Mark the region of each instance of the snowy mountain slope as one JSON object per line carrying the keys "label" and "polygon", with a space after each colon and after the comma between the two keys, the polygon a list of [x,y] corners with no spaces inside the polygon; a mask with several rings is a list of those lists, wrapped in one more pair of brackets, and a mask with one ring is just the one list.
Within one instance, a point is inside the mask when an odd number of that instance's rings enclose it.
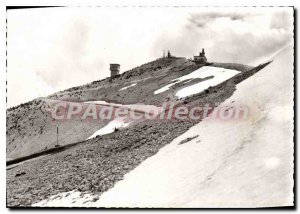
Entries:
{"label": "snowy mountain slope", "polygon": [[[275,57],[272,63],[256,74],[238,85],[235,93],[221,105],[233,104],[248,106],[250,110],[250,114],[247,120],[214,121],[207,119],[192,127],[185,133],[171,142],[156,154],[145,161],[125,176],[125,179],[119,182],[111,189],[101,195],[100,200],[89,206],[112,207],[110,206],[125,207],[251,207],[284,206],[293,205],[293,78],[293,48],[288,47]],[[183,139],[199,136],[184,144],[179,144]]]}
{"label": "snowy mountain slope", "polygon": [[[84,123],[77,118],[60,124],[59,140],[63,139],[64,145],[72,143],[72,146],[63,147],[63,150],[16,164],[7,170],[7,206],[29,206],[38,202],[42,207],[55,197],[61,207],[61,200],[78,198],[78,192],[86,198],[96,197],[114,186],[118,181],[122,180],[124,175],[132,170],[148,158],[154,155],[164,146],[171,142],[201,120],[182,122],[174,120],[160,120],[142,119],[141,121],[127,120],[120,123],[116,121],[99,124],[97,119],[93,124],[88,120]],[[23,150],[32,153],[48,147],[53,147],[56,140],[56,122],[44,115],[36,114],[40,107],[44,112],[47,107],[45,101],[55,101],[73,103],[94,103],[135,109],[140,113],[155,109],[159,110],[162,103],[171,102],[176,105],[190,107],[202,105],[208,103],[214,104],[223,102],[231,96],[236,89],[236,84],[246,79],[269,64],[265,64],[252,68],[247,66],[230,63],[217,64],[217,67],[239,71],[235,76],[198,94],[194,94],[183,99],[178,99],[175,95],[178,90],[206,81],[212,78],[195,78],[189,82],[184,81],[174,85],[167,91],[154,96],[154,91],[168,84],[174,79],[187,75],[198,69],[202,65],[196,65],[183,58],[172,58],[170,59],[159,59],[122,74],[118,77],[95,82],[83,86],[75,87],[48,97],[38,104],[32,102],[7,110],[8,127],[7,136],[8,154],[24,155]],[[123,87],[131,86],[134,82],[138,84],[120,91]],[[124,126],[111,133],[115,126]],[[100,133],[100,136],[86,140],[95,134]],[[67,202],[65,206],[70,207],[76,204]],[[37,134],[37,129],[43,128],[41,133]],[[37,117],[42,123],[36,124]],[[92,206],[84,202],[83,206]],[[30,114],[30,119],[23,115]],[[61,194],[69,195],[62,198]],[[94,204],[95,199],[88,203]]]}

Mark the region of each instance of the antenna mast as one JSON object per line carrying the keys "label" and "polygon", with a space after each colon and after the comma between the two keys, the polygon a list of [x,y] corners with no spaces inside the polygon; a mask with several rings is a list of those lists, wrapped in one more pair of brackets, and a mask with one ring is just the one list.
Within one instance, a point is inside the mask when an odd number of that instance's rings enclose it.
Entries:
{"label": "antenna mast", "polygon": [[58,136],[59,132],[58,127],[57,125],[57,147],[59,145],[58,140]]}

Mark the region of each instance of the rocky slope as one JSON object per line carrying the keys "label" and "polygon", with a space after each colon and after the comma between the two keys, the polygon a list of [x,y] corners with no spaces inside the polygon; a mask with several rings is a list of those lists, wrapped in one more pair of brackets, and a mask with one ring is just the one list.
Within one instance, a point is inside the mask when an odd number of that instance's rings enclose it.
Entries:
{"label": "rocky slope", "polygon": [[[187,84],[179,85],[163,93],[153,96],[153,92],[170,81],[179,77],[190,73],[200,67],[183,58],[167,58],[156,60],[128,71],[113,79],[109,78],[81,86],[72,88],[56,93],[45,98],[39,98],[12,108],[7,110],[7,160],[15,159],[48,149],[53,148],[56,143],[56,127],[58,126],[60,131],[59,142],[60,145],[65,145],[83,141],[93,134],[95,131],[104,126],[110,121],[99,123],[99,121],[83,121],[78,118],[71,120],[58,121],[53,119],[49,112],[49,103],[48,99],[53,99],[80,102],[95,100],[105,101],[111,103],[129,104],[144,103],[142,104],[161,105],[168,97],[171,101],[177,99],[174,95],[177,90]],[[241,71],[249,70],[252,67],[238,64],[234,64],[216,63],[216,66],[232,68]],[[137,84],[125,90],[119,90],[133,84]],[[195,83],[201,80],[196,80],[191,83]]]}
{"label": "rocky slope", "polygon": [[[160,106],[167,99],[181,105],[195,106],[207,103],[221,103],[232,95],[236,89],[236,84],[254,74],[267,65],[267,63],[254,68],[235,64],[214,64],[218,67],[234,69],[241,72],[225,81],[200,93],[180,99],[175,96],[177,91],[189,85],[196,84],[204,80],[198,79],[173,85],[168,91],[154,95],[154,91],[170,83],[175,79],[191,73],[201,67],[183,58],[172,58],[168,59],[159,59],[126,72],[111,80],[107,79],[62,91],[45,98],[40,98],[25,104],[7,110],[7,158],[11,159],[35,153],[46,149],[53,148],[56,143],[56,128],[59,124],[61,134],[60,136],[62,145],[82,142],[74,146],[59,152],[34,159],[12,166],[7,171],[7,206],[28,206],[61,192],[76,190],[83,192],[89,192],[98,195],[112,187],[118,181],[122,179],[124,174],[133,169],[144,160],[158,152],[160,148],[169,143],[176,137],[181,135],[189,128],[195,125],[196,121],[185,121],[185,122],[157,120],[145,120],[130,124],[130,126],[110,134],[86,140],[92,134],[108,123],[100,124],[96,121],[92,122],[83,122],[79,118],[62,123],[58,121],[53,121],[46,112],[49,104],[47,99],[56,99],[80,102],[95,100],[99,100],[112,103],[129,104],[141,103]],[[135,85],[124,90],[119,89],[135,84]]]}

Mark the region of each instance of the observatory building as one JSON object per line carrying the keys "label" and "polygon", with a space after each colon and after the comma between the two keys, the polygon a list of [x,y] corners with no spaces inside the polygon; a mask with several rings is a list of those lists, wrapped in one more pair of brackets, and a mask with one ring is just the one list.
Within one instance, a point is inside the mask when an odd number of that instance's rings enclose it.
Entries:
{"label": "observatory building", "polygon": [[120,64],[110,64],[111,77],[117,77],[115,76],[119,75],[120,69]]}
{"label": "observatory building", "polygon": [[197,63],[198,64],[206,64],[207,62],[207,58],[206,58],[204,49],[203,47],[202,52],[199,53],[199,56],[194,56],[194,58],[193,62]]}

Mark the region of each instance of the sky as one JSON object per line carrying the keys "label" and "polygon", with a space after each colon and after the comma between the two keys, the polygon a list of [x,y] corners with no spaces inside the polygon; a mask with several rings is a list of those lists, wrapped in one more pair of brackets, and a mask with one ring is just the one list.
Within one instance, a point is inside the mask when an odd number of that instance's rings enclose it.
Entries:
{"label": "sky", "polygon": [[276,52],[287,45],[293,43],[293,8],[259,7],[212,8],[202,7],[66,7],[62,8],[48,8],[8,10],[7,14],[7,108],[11,107],[39,97],[44,97],[55,92],[108,77],[110,74],[109,63],[120,63],[122,72],[163,56],[163,50],[170,50],[173,55],[190,58],[199,53],[204,47],[209,62],[229,62],[256,65],[272,56]]}

